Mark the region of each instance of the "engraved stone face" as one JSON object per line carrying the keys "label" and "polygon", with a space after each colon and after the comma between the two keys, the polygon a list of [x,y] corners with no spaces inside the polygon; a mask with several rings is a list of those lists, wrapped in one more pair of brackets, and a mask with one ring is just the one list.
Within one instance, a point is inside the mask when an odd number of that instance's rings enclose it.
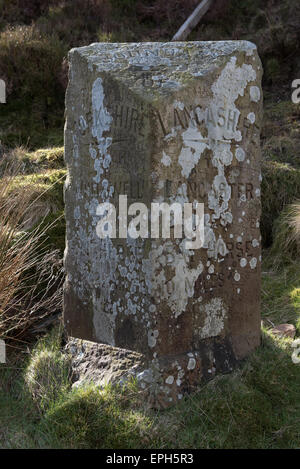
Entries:
{"label": "engraved stone face", "polygon": [[[214,376],[216,372],[229,370],[260,343],[260,284],[261,242],[259,226],[260,214],[260,152],[259,139],[262,103],[261,82],[262,69],[255,45],[245,41],[218,42],[98,44],[71,50],[69,81],[66,100],[65,157],[69,172],[65,190],[67,234],[64,318],[67,329],[72,336],[133,350],[144,354],[150,366],[137,377],[144,387],[149,385],[157,405],[166,406],[172,404],[199,383],[200,379]],[[108,202],[118,207],[119,195],[127,195],[128,205],[141,201],[149,208],[152,202],[181,203],[197,201],[204,204],[205,222],[204,246],[199,249],[186,249],[184,239],[158,238],[135,239],[122,237],[100,239],[95,231],[101,215],[96,211],[99,204]]]}

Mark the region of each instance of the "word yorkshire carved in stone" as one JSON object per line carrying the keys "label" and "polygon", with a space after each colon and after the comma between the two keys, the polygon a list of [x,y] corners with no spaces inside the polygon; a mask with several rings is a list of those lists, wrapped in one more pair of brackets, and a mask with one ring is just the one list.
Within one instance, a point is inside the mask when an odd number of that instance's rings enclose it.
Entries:
{"label": "word yorkshire carved in stone", "polygon": [[[262,67],[254,44],[244,41],[218,42],[99,44],[73,49],[70,53],[69,83],[66,100],[65,155],[68,171],[65,193],[67,229],[67,246],[65,256],[66,277],[64,299],[64,321],[71,336],[126,349],[144,354],[146,366],[137,376],[142,388],[148,389],[157,406],[169,406],[198,385],[202,378],[212,377],[218,372],[231,370],[237,361],[248,355],[260,342],[260,267],[261,259],[259,221],[260,217],[260,149],[259,138],[262,106],[261,83]],[[141,202],[150,208],[152,203],[204,204],[204,243],[200,249],[186,249],[185,240],[177,237],[98,237],[96,228],[103,214],[98,208],[100,204],[106,203],[119,207],[119,200],[127,200],[134,209],[134,203]],[[139,214],[130,212],[126,224]]]}

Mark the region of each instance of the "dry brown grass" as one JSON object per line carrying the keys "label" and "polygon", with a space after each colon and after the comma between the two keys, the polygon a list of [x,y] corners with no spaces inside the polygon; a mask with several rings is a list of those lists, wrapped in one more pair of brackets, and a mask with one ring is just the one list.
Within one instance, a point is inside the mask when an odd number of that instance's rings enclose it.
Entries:
{"label": "dry brown grass", "polygon": [[61,300],[61,291],[62,271],[61,262],[57,252],[47,252],[41,240],[45,233],[37,228],[30,231],[24,230],[31,215],[33,188],[27,187],[18,192],[11,192],[10,189],[17,171],[16,167],[8,166],[4,171],[4,175],[0,180],[0,337],[8,340],[23,337],[33,325],[39,322],[47,315],[59,309]]}
{"label": "dry brown grass", "polygon": [[271,247],[265,255],[266,268],[272,268],[272,270],[279,270],[283,267],[292,264],[298,265],[300,257],[300,201],[296,200],[293,204],[289,204],[284,207],[274,224],[273,237],[273,242]]}
{"label": "dry brown grass", "polygon": [[300,241],[300,201],[296,202],[290,206],[291,211],[290,215],[290,219],[289,221],[290,225],[293,229],[293,235],[292,235],[295,240]]}

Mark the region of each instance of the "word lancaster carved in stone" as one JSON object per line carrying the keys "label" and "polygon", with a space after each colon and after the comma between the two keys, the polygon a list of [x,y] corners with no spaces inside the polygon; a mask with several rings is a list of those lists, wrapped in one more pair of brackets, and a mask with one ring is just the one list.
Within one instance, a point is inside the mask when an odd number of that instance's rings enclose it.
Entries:
{"label": "word lancaster carved in stone", "polygon": [[[69,174],[65,188],[67,243],[65,258],[64,319],[67,330],[71,336],[138,352],[144,357],[143,369],[136,373],[140,388],[148,392],[155,407],[166,407],[175,403],[206,379],[231,369],[260,344],[260,271],[261,255],[259,223],[261,210],[260,195],[260,148],[259,139],[262,111],[261,77],[262,69],[255,45],[244,41],[218,42],[98,44],[71,50],[70,55],[70,79],[66,96],[65,155]],[[202,249],[188,249],[183,238],[177,237],[172,229],[169,236],[145,237],[129,235],[138,232],[147,218],[147,213],[135,212],[136,230],[121,237],[97,236],[104,214],[98,207],[111,207],[117,204],[121,195],[126,196],[130,206],[173,205],[183,209],[185,204],[204,204]],[[117,212],[112,220],[121,222]]]}
{"label": "word lancaster carved in stone", "polygon": [[[148,190],[147,181],[142,179],[136,180],[133,176],[132,180],[123,180],[117,179],[114,183],[114,191],[112,195],[112,200],[116,200],[120,195],[125,194],[130,199],[136,200],[143,199],[144,195],[146,195]],[[186,184],[186,190],[189,198],[198,199],[202,199],[206,197],[211,189],[209,182],[204,180],[202,181],[189,180]],[[229,183],[231,193],[233,197],[242,197],[247,200],[254,199],[255,196],[254,191],[254,187],[252,182],[240,183],[231,182],[233,183]],[[164,198],[168,198],[171,196],[173,188],[173,182],[165,179],[163,188]],[[220,192],[225,189],[226,186],[221,182],[218,188],[219,193]],[[183,181],[179,181],[177,185],[181,186],[186,183]]]}

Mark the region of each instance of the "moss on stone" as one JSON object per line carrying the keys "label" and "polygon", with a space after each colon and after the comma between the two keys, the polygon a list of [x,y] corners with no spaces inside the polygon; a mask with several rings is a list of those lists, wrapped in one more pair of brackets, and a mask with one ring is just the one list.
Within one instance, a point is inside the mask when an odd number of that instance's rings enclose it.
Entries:
{"label": "moss on stone", "polygon": [[22,147],[17,147],[9,153],[10,159],[17,162],[20,166],[19,170],[22,174],[26,174],[39,173],[42,171],[54,169],[62,169],[65,167],[64,160],[64,147],[59,147],[45,148],[39,149],[33,152],[29,152]]}
{"label": "moss on stone", "polygon": [[64,167],[64,147],[54,147],[52,148],[40,149],[32,153],[26,153],[25,157],[33,164],[40,168],[55,169],[60,169]]}
{"label": "moss on stone", "polygon": [[15,177],[13,181],[11,186],[10,191],[21,190],[27,187],[31,187],[36,196],[44,197],[52,201],[56,205],[58,209],[63,209],[63,194],[62,190],[66,173],[66,169],[52,169],[40,173],[24,175],[19,175]]}

